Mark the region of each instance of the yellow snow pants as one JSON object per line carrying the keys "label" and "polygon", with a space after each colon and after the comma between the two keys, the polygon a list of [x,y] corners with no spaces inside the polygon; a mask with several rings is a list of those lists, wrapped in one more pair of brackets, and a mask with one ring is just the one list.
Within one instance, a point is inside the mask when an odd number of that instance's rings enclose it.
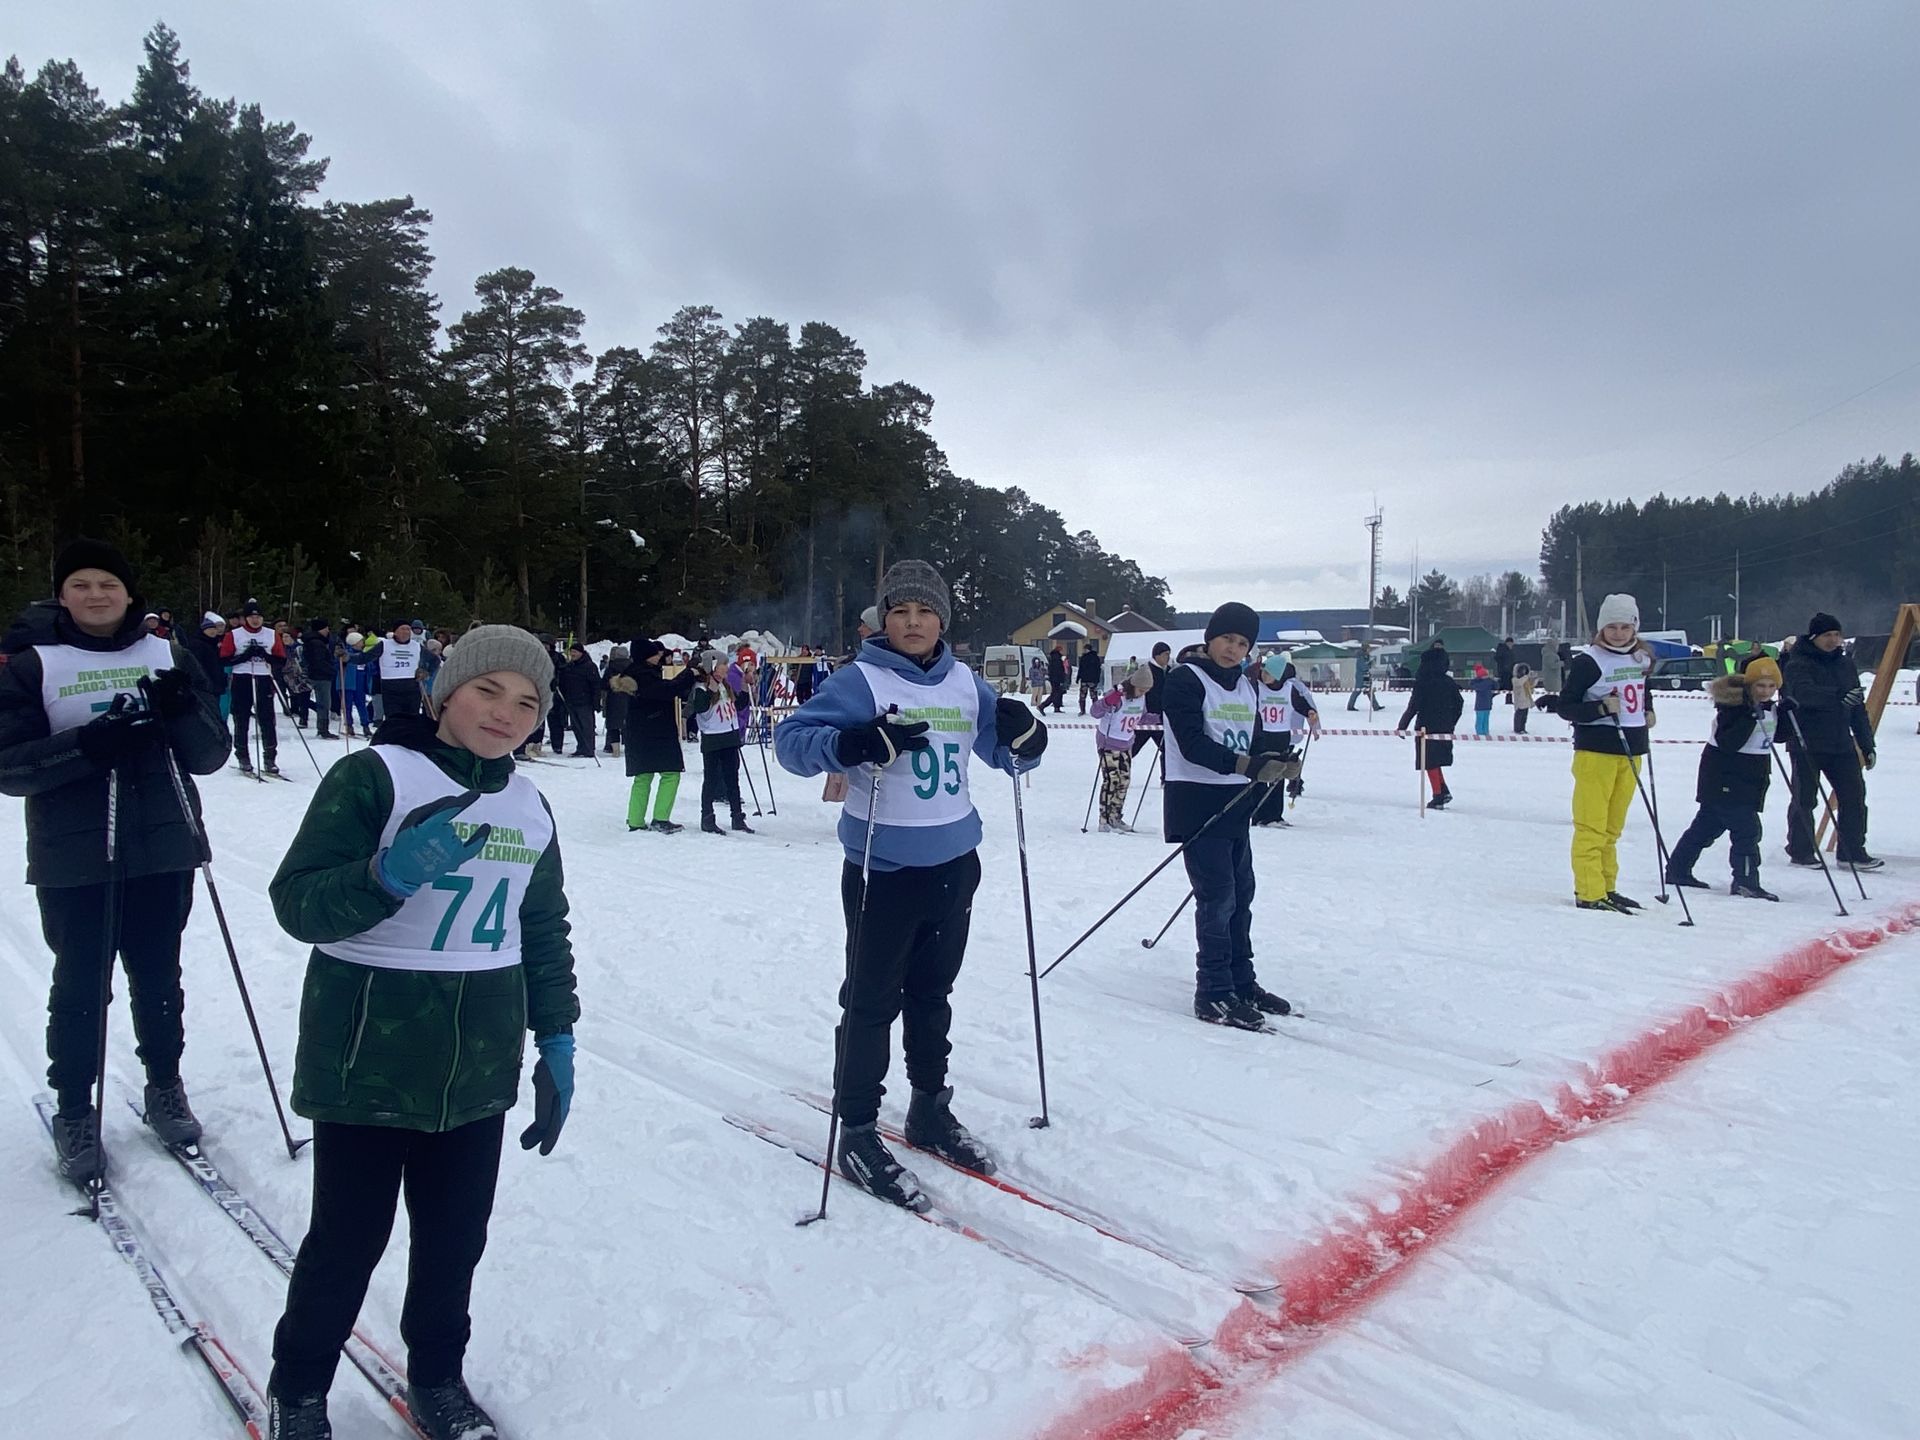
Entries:
{"label": "yellow snow pants", "polygon": [[1574,825],[1571,856],[1577,900],[1601,900],[1617,888],[1618,866],[1616,848],[1634,799],[1639,758],[1576,749],[1573,758],[1572,816]]}

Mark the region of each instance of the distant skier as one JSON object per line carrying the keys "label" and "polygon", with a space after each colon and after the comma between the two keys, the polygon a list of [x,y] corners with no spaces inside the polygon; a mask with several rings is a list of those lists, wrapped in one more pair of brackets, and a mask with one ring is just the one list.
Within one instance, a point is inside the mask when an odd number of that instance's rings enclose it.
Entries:
{"label": "distant skier", "polygon": [[1183,860],[1195,897],[1196,957],[1195,1017],[1206,1022],[1250,1030],[1265,1029],[1265,1014],[1289,1015],[1290,1003],[1259,985],[1253,963],[1252,908],[1255,886],[1249,829],[1254,807],[1245,803],[1248,784],[1277,785],[1284,780],[1286,761],[1256,751],[1261,696],[1243,666],[1259,632],[1259,616],[1249,607],[1234,601],[1215,609],[1206,627],[1204,651],[1173,667],[1163,686],[1164,715],[1171,742],[1165,750],[1164,835],[1169,843],[1184,843]]}
{"label": "distant skier", "polygon": [[424,639],[407,620],[395,622],[390,633],[368,648],[366,662],[376,677],[383,718],[416,715],[421,711],[423,694],[421,680],[424,663]]}
{"label": "distant skier", "polygon": [[242,607],[240,628],[229,630],[220,641],[220,659],[230,675],[230,706],[235,754],[240,770],[251,774],[254,768],[249,750],[249,720],[257,726],[262,752],[262,770],[277,776],[277,679],[286,657],[278,635],[264,626],[261,607],[251,598]]}
{"label": "distant skier", "polygon": [[1096,722],[1095,744],[1100,772],[1100,833],[1132,833],[1132,828],[1124,819],[1124,805],[1130,785],[1133,744],[1136,730],[1144,715],[1145,693],[1148,683],[1144,667],[1129,674],[1118,686],[1095,700],[1092,712]]}
{"label": "distant skier", "polygon": [[1296,797],[1305,790],[1300,771],[1303,750],[1298,737],[1304,731],[1317,736],[1321,721],[1312,690],[1300,681],[1295,665],[1282,653],[1265,658],[1256,678],[1260,693],[1260,724],[1256,737],[1256,753],[1274,756],[1285,762],[1285,787],[1274,786],[1256,807],[1252,822],[1255,826],[1288,828],[1285,812],[1288,795]]}
{"label": "distant skier", "polygon": [[[98,1080],[100,1012],[110,926],[127,978],[149,1123],[168,1144],[192,1143],[201,1136],[178,1070],[184,1046],[181,935],[191,910],[194,874],[203,857],[168,773],[168,744],[197,821],[200,801],[191,777],[221,770],[230,749],[212,696],[182,646],[143,631],[133,571],[117,548],[82,538],[61,549],[53,570],[55,598],[28,606],[0,644],[0,793],[25,797],[27,883],[36,888],[42,932],[54,955],[47,1024],[48,1082],[58,1100],[53,1132],[58,1163],[64,1177],[84,1185],[105,1169],[92,1093]],[[110,917],[107,848],[109,771],[118,775],[117,836],[121,912]],[[139,681],[148,677],[153,711],[142,700]]]}
{"label": "distant skier", "polygon": [[410,1232],[408,1283],[399,1327],[407,1346],[408,1405],[415,1423],[435,1440],[494,1440],[496,1430],[463,1379],[472,1277],[485,1249],[508,1112],[517,1099],[524,1034],[534,1036],[534,1120],[519,1143],[548,1155],[560,1137],[573,1100],[573,1026],[579,1015],[558,839],[550,806],[509,755],[541,722],[549,698],[550,664],[538,640],[518,628],[496,624],[468,631],[442,666],[428,714],[389,718],[373,744],[331,767],[269,888],[277,919],[291,937],[312,945],[302,992],[292,1105],[314,1123],[312,1212],[274,1338],[269,1417],[275,1440],[318,1440],[329,1435],[326,1394],[405,1192]]}
{"label": "distant skier", "polygon": [[[838,834],[845,853],[839,886],[849,937],[837,1054],[840,1136],[834,1160],[844,1177],[877,1197],[917,1210],[929,1205],[916,1177],[893,1157],[876,1132],[895,1017],[902,1017],[902,1043],[912,1095],[905,1120],[908,1141],[968,1170],[992,1174],[992,1153],[953,1116],[947,1079],[952,990],[964,958],[974,894],[980,880],[981,821],[970,797],[969,765],[974,758],[1014,775],[1038,765],[1048,735],[1037,715],[1016,697],[996,698],[987,683],[954,657],[944,636],[951,619],[949,587],[931,564],[906,559],[888,569],[880,585],[881,632],[774,731],[781,766],[799,776],[851,771]],[[863,891],[861,870],[871,832],[870,877]]]}

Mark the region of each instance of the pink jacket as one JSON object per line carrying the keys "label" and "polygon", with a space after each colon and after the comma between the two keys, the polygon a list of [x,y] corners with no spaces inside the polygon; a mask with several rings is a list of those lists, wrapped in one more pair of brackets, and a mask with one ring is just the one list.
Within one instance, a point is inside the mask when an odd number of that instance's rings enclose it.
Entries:
{"label": "pink jacket", "polygon": [[[1092,714],[1096,722],[1108,715],[1116,712],[1123,706],[1124,698],[1120,689],[1116,686],[1106,694],[1095,699],[1092,708]],[[1096,751],[1131,752],[1132,740],[1125,738],[1116,740],[1108,737],[1103,731],[1096,729]]]}

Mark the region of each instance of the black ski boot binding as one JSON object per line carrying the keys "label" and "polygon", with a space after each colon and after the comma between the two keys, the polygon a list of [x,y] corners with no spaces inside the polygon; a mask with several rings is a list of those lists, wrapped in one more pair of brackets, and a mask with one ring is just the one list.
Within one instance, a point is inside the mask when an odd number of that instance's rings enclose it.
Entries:
{"label": "black ski boot binding", "polygon": [[196,1145],[202,1137],[202,1127],[190,1109],[182,1081],[176,1080],[170,1087],[159,1087],[149,1083],[144,1090],[145,1120],[164,1144],[172,1149]]}
{"label": "black ski boot binding", "polygon": [[990,1152],[951,1113],[952,1086],[936,1091],[913,1090],[904,1131],[908,1142],[917,1148],[928,1151],[963,1169],[985,1176],[995,1175],[997,1166]]}
{"label": "black ski boot binding", "polygon": [[332,1440],[332,1432],[327,1412],[327,1398],[325,1394],[289,1397],[270,1394],[268,1440]]}
{"label": "black ski boot binding", "polygon": [[1706,882],[1700,880],[1689,870],[1678,872],[1671,872],[1666,875],[1666,883],[1675,888],[1691,888],[1706,889],[1710,888]]}
{"label": "black ski boot binding", "polygon": [[1292,1006],[1287,1000],[1265,989],[1256,982],[1238,992],[1238,998],[1250,1005],[1259,1012],[1269,1015],[1286,1016],[1292,1014]]}
{"label": "black ski boot binding", "polygon": [[1777,902],[1781,898],[1776,894],[1765,890],[1754,875],[1733,880],[1730,889],[1730,894],[1737,897],[1758,899]]}
{"label": "black ski boot binding", "polygon": [[63,1178],[77,1185],[86,1186],[105,1172],[104,1156],[96,1135],[94,1108],[90,1104],[76,1111],[57,1111],[53,1118],[52,1130],[58,1168]]}
{"label": "black ski boot binding", "polygon": [[1252,1031],[1263,1031],[1268,1027],[1260,1012],[1246,1000],[1236,995],[1221,999],[1196,999],[1194,1003],[1194,1015],[1203,1022]]}
{"label": "black ski boot binding", "polygon": [[1625,913],[1630,913],[1644,908],[1640,903],[1616,891],[1609,891],[1607,898],[1615,908]]}
{"label": "black ski boot binding", "polygon": [[444,1384],[428,1386],[410,1384],[407,1392],[409,1409],[415,1423],[433,1440],[499,1440],[499,1433],[492,1418],[475,1402],[463,1379],[457,1378]]}
{"label": "black ski boot binding", "polygon": [[931,1208],[931,1200],[923,1192],[916,1176],[897,1161],[879,1137],[875,1123],[860,1126],[842,1125],[836,1158],[839,1169],[846,1179],[877,1198],[910,1210],[923,1213]]}

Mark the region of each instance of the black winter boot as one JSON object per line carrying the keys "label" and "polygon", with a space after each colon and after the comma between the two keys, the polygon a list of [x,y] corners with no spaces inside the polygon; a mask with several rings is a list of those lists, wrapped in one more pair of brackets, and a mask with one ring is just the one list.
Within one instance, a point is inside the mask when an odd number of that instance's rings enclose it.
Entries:
{"label": "black winter boot", "polygon": [[1683,870],[1669,870],[1665,878],[1667,885],[1678,888],[1693,888],[1706,889],[1711,888],[1707,883],[1697,878],[1690,869]]}
{"label": "black winter boot", "polygon": [[268,1398],[269,1410],[268,1440],[332,1440],[332,1432],[327,1412],[327,1398],[325,1394],[291,1397],[270,1394]]}
{"label": "black winter boot", "polygon": [[86,1186],[105,1172],[104,1154],[97,1140],[94,1107],[90,1104],[76,1111],[57,1111],[53,1118],[52,1130],[58,1168],[62,1177],[77,1185]]}
{"label": "black winter boot", "polygon": [[700,826],[701,832],[717,835],[721,835],[725,833],[718,823],[711,810],[703,812]]}
{"label": "black winter boot", "polygon": [[916,1176],[900,1164],[881,1140],[873,1123],[857,1126],[842,1124],[837,1150],[837,1164],[843,1176],[858,1187],[879,1199],[921,1213],[931,1209],[931,1200],[924,1193]]}
{"label": "black winter boot", "polygon": [[1730,894],[1737,897],[1750,898],[1779,902],[1779,896],[1762,888],[1755,873],[1734,879],[1730,887]]}
{"label": "black winter boot", "polygon": [[737,809],[732,812],[730,826],[731,830],[738,833],[752,834],[757,833],[749,827],[743,810]]}
{"label": "black winter boot", "polygon": [[951,1113],[952,1086],[936,1091],[913,1090],[905,1130],[908,1143],[932,1153],[963,1169],[985,1176],[993,1176],[998,1168],[991,1154]]}
{"label": "black winter boot", "polygon": [[1237,997],[1264,1014],[1286,1016],[1292,1014],[1292,1007],[1287,1000],[1265,989],[1256,982],[1240,990]]}
{"label": "black winter boot", "polygon": [[170,1087],[159,1087],[149,1083],[144,1090],[145,1111],[144,1118],[165,1146],[173,1148],[196,1145],[202,1136],[202,1127],[190,1109],[182,1081],[176,1080]]}
{"label": "black winter boot", "polygon": [[1261,1013],[1249,1002],[1238,996],[1230,996],[1223,999],[1194,999],[1194,1013],[1197,1018],[1207,1023],[1253,1031],[1264,1031],[1267,1027]]}
{"label": "black winter boot", "polygon": [[492,1418],[474,1400],[463,1379],[458,1378],[441,1385],[426,1386],[409,1384],[408,1404],[413,1420],[433,1440],[499,1440],[499,1433]]}

